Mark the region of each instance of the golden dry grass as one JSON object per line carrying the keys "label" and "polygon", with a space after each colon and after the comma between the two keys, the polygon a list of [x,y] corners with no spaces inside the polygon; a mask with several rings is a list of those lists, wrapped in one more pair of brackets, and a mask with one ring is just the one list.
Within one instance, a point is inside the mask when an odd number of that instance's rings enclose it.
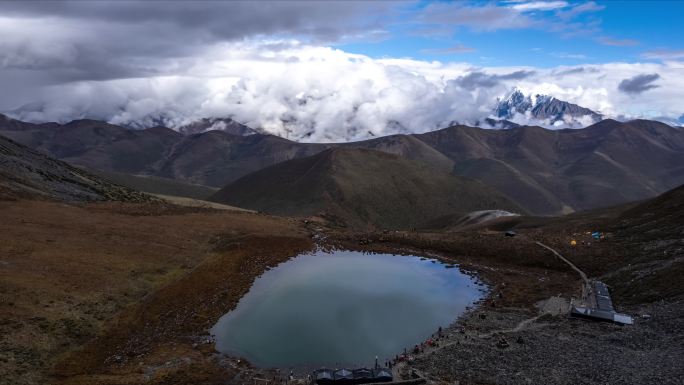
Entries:
{"label": "golden dry grass", "polygon": [[[118,343],[142,327],[136,323],[142,318],[158,321],[165,318],[150,309],[168,311],[170,307],[183,308],[177,297],[185,294],[189,310],[205,295],[211,295],[222,286],[200,275],[192,275],[198,271],[210,271],[216,280],[238,282],[232,289],[231,296],[214,309],[207,310],[206,319],[216,318],[236,301],[264,268],[310,246],[307,233],[297,221],[237,211],[178,208],[171,206],[104,203],[75,206],[52,202],[17,201],[0,203],[0,377],[11,384],[44,383],[52,371],[53,363],[60,361],[62,373],[93,374],[102,368],[106,357],[117,354]],[[88,341],[97,341],[100,347],[84,355],[67,354]],[[147,351],[158,350],[157,342],[174,340],[172,335],[165,339],[146,341],[146,345],[138,348]],[[206,322],[188,326],[193,334],[206,326]]]}

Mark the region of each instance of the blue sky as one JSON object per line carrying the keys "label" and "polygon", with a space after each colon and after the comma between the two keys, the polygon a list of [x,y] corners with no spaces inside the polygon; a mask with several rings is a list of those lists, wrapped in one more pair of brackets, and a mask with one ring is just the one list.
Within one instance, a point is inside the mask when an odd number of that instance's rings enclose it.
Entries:
{"label": "blue sky", "polygon": [[[460,2],[425,2],[400,4],[388,16],[393,22],[386,24],[380,37],[360,38],[335,44],[348,52],[363,54],[376,58],[389,57],[408,57],[421,60],[449,62],[465,62],[485,66],[525,66],[548,67],[563,65],[592,64],[615,62],[656,61],[660,59],[643,54],[653,51],[673,52],[684,51],[684,43],[680,37],[684,35],[684,1],[620,1],[574,2],[558,1],[536,2],[540,9],[517,12],[513,7],[525,4],[521,2]],[[517,13],[527,21],[515,24],[506,20],[483,20],[478,23],[449,22],[465,9],[488,10],[492,13],[508,10]],[[424,15],[426,11],[435,6],[441,6],[442,19],[434,21]],[[579,7],[587,10],[573,16],[571,12]],[[454,47],[461,47],[452,52],[448,49]],[[506,14],[501,12],[500,17],[504,18]]]}

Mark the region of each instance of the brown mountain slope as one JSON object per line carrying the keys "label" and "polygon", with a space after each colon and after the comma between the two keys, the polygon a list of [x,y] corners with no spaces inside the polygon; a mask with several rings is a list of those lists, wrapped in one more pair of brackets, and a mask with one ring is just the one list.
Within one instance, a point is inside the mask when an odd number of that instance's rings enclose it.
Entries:
{"label": "brown mountain slope", "polygon": [[611,120],[605,120],[585,129],[552,131],[537,127],[520,127],[507,130],[485,130],[461,126],[457,126],[416,136],[455,162],[454,173],[478,179],[498,189],[533,213],[548,215],[607,206],[652,197],[684,182],[684,131],[653,121],[635,121],[624,123]]}
{"label": "brown mountain slope", "polygon": [[165,127],[157,127],[144,130],[131,130],[118,126],[94,120],[78,120],[62,125],[56,124],[34,125],[27,123],[20,129],[10,129],[9,123],[5,126],[0,118],[0,134],[22,144],[45,153],[53,157],[73,164],[91,169],[129,173],[144,174],[157,162],[164,157],[165,153],[184,137],[182,135]]}
{"label": "brown mountain slope", "polygon": [[136,190],[152,194],[156,194],[202,200],[215,193],[219,189],[202,185],[192,184],[177,180],[153,176],[148,176],[93,170],[89,170],[94,174],[117,184]]}
{"label": "brown mountain slope", "polygon": [[[613,298],[624,304],[639,304],[665,300],[677,297],[684,298],[684,282],[681,278],[684,274],[684,184],[654,198],[608,208],[587,211],[554,218],[518,217],[485,226],[494,230],[514,229],[532,239],[539,240],[555,248],[591,277],[596,277],[610,285]],[[596,240],[589,234],[594,231],[599,231],[605,235],[605,239]],[[574,238],[579,244],[573,248],[570,243]]]}
{"label": "brown mountain slope", "polygon": [[445,172],[451,172],[455,162],[424,142],[414,136],[408,135],[393,135],[364,141],[347,143],[342,145],[343,147],[358,148],[376,150],[400,156],[404,158],[420,162]]}
{"label": "brown mountain slope", "polygon": [[165,128],[132,131],[102,122],[83,120],[62,125],[51,123],[40,125],[21,122],[0,116],[0,134],[74,164],[103,171],[156,176],[219,188],[250,173],[283,161],[312,155],[331,147],[350,147],[375,149],[418,161],[440,170],[453,170],[453,174],[474,178],[494,187],[531,212],[538,215],[552,215],[590,209],[650,198],[684,182],[684,130],[652,121],[639,120],[623,123],[607,119],[583,130],[548,130],[538,127],[518,127],[506,130],[491,130],[462,126],[456,126],[419,135],[397,135],[344,144],[323,144],[299,143],[269,135],[238,136],[218,131],[185,136]]}
{"label": "brown mountain slope", "polygon": [[53,159],[43,154],[0,136],[0,199],[15,199],[26,198],[49,199],[72,201],[94,201],[105,200],[128,201],[143,201],[154,200],[150,196],[131,189],[113,184],[94,175],[74,167],[64,162]]}
{"label": "brown mountain slope", "polygon": [[651,301],[658,301],[668,298],[684,295],[684,233],[684,186],[680,186],[657,197],[644,202],[622,213],[613,223],[610,229],[615,235],[612,243],[619,245],[621,249],[622,267],[614,270],[606,275],[606,281],[611,285],[615,294],[625,298],[630,302]]}
{"label": "brown mountain slope", "polygon": [[212,131],[186,136],[165,127],[158,127],[142,130],[134,130],[94,120],[79,120],[64,124],[34,124],[17,121],[0,115],[0,134],[32,148],[37,149],[54,157],[88,169],[129,174],[158,176],[195,184],[220,187],[251,172],[289,159],[311,155],[328,147],[328,145],[306,144],[294,142],[276,136],[259,134],[240,136],[221,131]]}
{"label": "brown mountain slope", "polygon": [[324,151],[314,156],[288,161],[250,174],[226,186],[213,196],[210,200],[280,215],[297,216],[322,215],[357,228],[365,227],[369,224],[382,228],[407,228],[414,227],[434,217],[448,213],[464,213],[481,209],[503,209],[520,212],[521,208],[496,191],[474,180],[451,175],[424,164],[390,154],[366,149],[337,148]]}
{"label": "brown mountain slope", "polygon": [[254,171],[288,160],[312,155],[325,149],[328,145],[304,144],[290,141],[276,136],[257,134],[246,136],[236,136],[220,131],[210,131],[205,133],[185,137],[172,148],[151,172],[155,175],[215,187],[220,187]]}
{"label": "brown mountain slope", "polygon": [[[157,176],[197,184],[220,187],[254,171],[288,160],[312,155],[336,145],[293,142],[276,136],[255,133],[250,135],[236,135],[227,131],[216,130],[185,136],[167,128],[159,127],[136,131],[94,120],[80,120],[61,125],[57,124],[35,125],[0,116],[0,133],[30,147],[38,149],[55,157],[87,168],[107,172]],[[366,141],[349,143],[342,146],[376,149],[421,161],[447,171],[453,167],[453,161],[418,139],[410,136],[397,135]]]}

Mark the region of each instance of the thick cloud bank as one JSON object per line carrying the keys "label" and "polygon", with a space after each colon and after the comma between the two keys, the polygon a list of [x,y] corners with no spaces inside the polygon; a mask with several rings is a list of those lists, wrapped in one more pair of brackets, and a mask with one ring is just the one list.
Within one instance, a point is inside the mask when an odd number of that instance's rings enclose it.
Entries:
{"label": "thick cloud bank", "polygon": [[[617,63],[553,68],[519,67],[477,67],[464,63],[429,62],[404,58],[377,59],[330,48],[348,41],[373,41],[385,38],[394,22],[407,22],[405,10],[416,8],[405,2],[275,2],[50,1],[0,2],[0,85],[0,110],[21,119],[36,121],[66,121],[82,118],[94,118],[135,127],[163,124],[175,128],[206,117],[228,117],[264,131],[297,140],[312,141],[345,141],[395,133],[422,132],[443,127],[456,122],[473,124],[491,116],[498,99],[517,87],[527,94],[547,94],[614,118],[652,117],[674,123],[683,114],[684,64],[677,55],[659,51],[662,63]],[[556,10],[571,7],[567,2],[486,4],[456,3],[433,3],[409,18],[419,26],[458,26],[480,31],[536,27],[557,31],[537,16],[539,10],[554,11],[555,23],[567,27],[584,25],[567,22],[580,13],[603,9],[590,1],[563,12]],[[510,118],[520,123],[560,126],[555,122],[535,121],[526,113]],[[452,52],[473,51],[466,46],[455,45]],[[572,127],[583,124],[582,118],[573,120]]]}
{"label": "thick cloud bank", "polygon": [[[202,57],[175,74],[123,79],[77,81],[48,87],[42,91],[43,99],[12,113],[19,118],[34,121],[64,121],[86,117],[140,127],[161,124],[177,127],[204,117],[229,117],[253,127],[291,139],[309,141],[344,141],[397,133],[422,132],[444,127],[454,122],[473,123],[491,115],[497,100],[515,86],[530,94],[547,94],[586,107],[610,117],[671,117],[674,122],[680,115],[684,80],[680,75],[679,63],[649,64],[629,64],[621,63],[549,69],[528,68],[474,68],[466,64],[449,64],[402,59],[374,59],[325,47],[305,45],[292,41],[224,43],[202,53]],[[624,79],[639,79],[656,72],[663,87],[649,88],[648,97],[625,91]]]}

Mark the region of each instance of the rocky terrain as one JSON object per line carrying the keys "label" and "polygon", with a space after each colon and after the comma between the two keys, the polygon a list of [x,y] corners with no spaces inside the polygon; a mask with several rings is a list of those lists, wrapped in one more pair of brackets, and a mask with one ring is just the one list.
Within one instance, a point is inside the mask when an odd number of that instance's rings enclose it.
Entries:
{"label": "rocky terrain", "polygon": [[416,357],[409,367],[417,369],[431,380],[439,382],[457,382],[463,384],[524,384],[529,383],[566,384],[608,384],[619,383],[642,384],[681,384],[684,374],[679,358],[683,353],[680,344],[676,343],[682,336],[683,302],[681,298],[673,302],[632,307],[622,307],[624,311],[639,317],[635,325],[628,327],[549,315],[543,316],[521,330],[510,331],[511,327],[531,318],[529,314],[508,310],[488,309],[475,312],[461,319],[458,325],[448,329],[438,348]]}
{"label": "rocky terrain", "polygon": [[110,182],[95,175],[74,167],[64,162],[53,159],[43,154],[0,136],[0,200],[25,198],[30,197],[71,201],[96,201],[109,200],[139,202],[154,200],[151,196]]}

